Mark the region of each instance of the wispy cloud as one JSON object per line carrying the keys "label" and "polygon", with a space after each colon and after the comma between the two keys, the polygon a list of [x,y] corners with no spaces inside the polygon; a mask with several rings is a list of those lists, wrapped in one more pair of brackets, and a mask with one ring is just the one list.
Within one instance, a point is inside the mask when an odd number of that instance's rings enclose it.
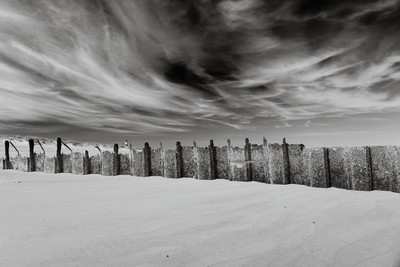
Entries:
{"label": "wispy cloud", "polygon": [[289,124],[289,123],[285,121],[284,120],[282,125],[275,125],[276,128],[288,128],[293,126]]}
{"label": "wispy cloud", "polygon": [[52,1],[48,0],[26,1],[3,0],[0,12],[0,110],[3,120],[0,125],[16,132],[23,126],[52,131],[66,127],[120,133],[147,134],[151,133],[195,131],[200,121],[241,130],[256,121],[280,122],[275,128],[288,128],[290,120],[306,120],[304,127],[321,126],[325,123],[313,123],[317,118],[400,111],[400,40],[397,26],[400,21],[398,14],[399,1],[316,1],[289,1],[234,0],[214,1],[203,0],[183,1],[141,0],[133,1],[80,1],[76,0]]}
{"label": "wispy cloud", "polygon": [[326,123],[317,123],[310,121],[312,120],[308,120],[304,123],[304,127],[308,127],[306,128],[317,126],[327,126],[330,124]]}

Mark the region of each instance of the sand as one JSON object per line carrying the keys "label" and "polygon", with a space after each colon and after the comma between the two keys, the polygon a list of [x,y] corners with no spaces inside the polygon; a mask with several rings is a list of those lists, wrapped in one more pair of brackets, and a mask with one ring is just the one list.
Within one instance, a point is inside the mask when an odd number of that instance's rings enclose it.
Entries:
{"label": "sand", "polygon": [[68,174],[25,173],[9,170],[0,172],[0,266],[400,266],[400,194],[379,191],[365,192],[348,191],[334,188],[324,189],[293,185],[271,185],[252,182],[231,182],[224,180],[209,181],[190,179],[170,179],[159,177],[140,178],[129,176],[108,177],[96,175],[81,176]]}

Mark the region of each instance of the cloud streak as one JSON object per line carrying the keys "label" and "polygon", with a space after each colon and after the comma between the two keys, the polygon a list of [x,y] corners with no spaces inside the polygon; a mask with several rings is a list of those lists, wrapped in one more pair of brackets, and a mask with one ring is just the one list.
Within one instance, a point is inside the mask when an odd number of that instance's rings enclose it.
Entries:
{"label": "cloud streak", "polygon": [[206,0],[180,1],[164,0],[110,1],[86,1],[82,0],[56,1],[45,0],[29,1],[3,0],[0,12],[0,108],[3,119],[0,124],[17,134],[21,127],[52,131],[64,128],[114,132],[120,134],[145,134],[195,131],[206,124],[240,129],[264,122],[275,122],[276,128],[287,128],[290,120],[302,120],[309,126],[311,120],[326,117],[337,117],[358,114],[400,111],[399,87],[400,83],[400,40],[397,26],[400,21],[399,1],[352,1],[312,0],[283,1],[237,0],[214,1]]}

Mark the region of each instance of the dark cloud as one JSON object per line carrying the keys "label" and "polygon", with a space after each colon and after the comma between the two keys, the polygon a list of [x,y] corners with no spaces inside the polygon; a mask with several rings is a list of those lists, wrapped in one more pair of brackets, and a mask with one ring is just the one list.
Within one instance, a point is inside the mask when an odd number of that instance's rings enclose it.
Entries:
{"label": "dark cloud", "polygon": [[[400,40],[398,36],[400,17],[400,2],[396,0],[377,1],[367,0],[342,1],[326,0],[297,0],[293,1],[269,0],[195,0],[189,1],[167,0],[110,1],[68,0],[52,1],[48,0],[26,1],[4,0],[0,12],[0,103],[4,126],[12,122],[35,122],[26,127],[54,130],[67,128],[57,123],[61,121],[71,129],[101,130],[119,133],[161,133],[195,131],[207,124],[220,125],[240,129],[266,122],[274,122],[279,127],[291,127],[290,120],[304,120],[303,124],[312,125],[311,120],[329,116],[340,116],[400,110],[399,90]],[[19,130],[22,123],[14,124],[15,131]]]}

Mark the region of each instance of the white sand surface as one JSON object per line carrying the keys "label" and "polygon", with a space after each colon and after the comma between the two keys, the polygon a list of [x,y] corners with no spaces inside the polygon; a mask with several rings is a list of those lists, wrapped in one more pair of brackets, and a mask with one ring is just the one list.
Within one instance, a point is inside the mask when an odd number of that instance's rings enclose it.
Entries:
{"label": "white sand surface", "polygon": [[230,182],[225,180],[203,181],[192,179],[170,179],[158,177],[141,178],[128,176],[108,177],[96,175],[83,176],[63,174],[24,173],[12,171],[0,171],[0,266],[7,266],[400,266],[400,194],[388,192],[363,192],[349,191],[332,188],[328,189],[313,188],[297,185],[271,185],[252,182],[248,183]]}

